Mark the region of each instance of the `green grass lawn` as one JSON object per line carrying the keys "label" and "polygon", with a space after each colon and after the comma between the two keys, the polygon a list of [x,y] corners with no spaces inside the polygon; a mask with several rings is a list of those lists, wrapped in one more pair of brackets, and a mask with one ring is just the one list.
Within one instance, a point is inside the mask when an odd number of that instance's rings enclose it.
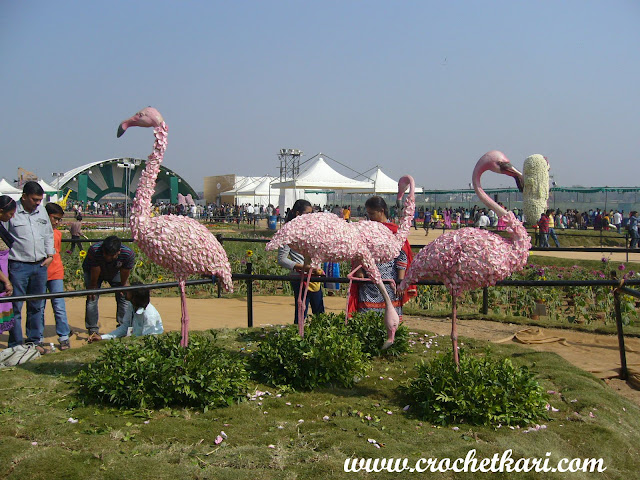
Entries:
{"label": "green grass lawn", "polygon": [[[83,405],[76,396],[75,375],[97,356],[103,345],[97,344],[48,355],[26,365],[2,370],[0,377],[0,477],[12,479],[147,479],[213,478],[218,479],[260,479],[371,478],[415,478],[410,473],[345,474],[343,467],[346,458],[407,458],[411,466],[417,459],[432,457],[455,459],[475,448],[478,459],[513,449],[513,458],[549,456],[552,467],[560,458],[603,458],[607,471],[595,474],[518,474],[515,478],[602,478],[607,479],[636,478],[640,462],[635,452],[640,441],[640,407],[617,395],[601,381],[552,354],[535,352],[513,345],[491,345],[493,356],[510,356],[516,365],[526,365],[536,374],[544,389],[549,391],[550,418],[541,423],[547,428],[525,433],[526,428],[453,426],[439,428],[413,417],[397,387],[415,375],[414,364],[450,347],[449,337],[438,337],[431,348],[425,347],[425,332],[414,334],[412,352],[396,360],[374,359],[370,373],[351,389],[327,387],[311,392],[293,392],[253,383],[249,394],[268,392],[233,406],[204,412],[179,408],[150,411],[124,411],[101,405]],[[260,330],[245,330],[223,330],[218,333],[219,345],[233,352],[248,352],[255,349]],[[432,478],[487,478],[487,473],[460,473],[431,473]],[[487,343],[461,338],[467,352],[482,353]],[[488,478],[512,478],[509,473],[490,473]],[[217,446],[214,441],[223,430],[228,438]]]}

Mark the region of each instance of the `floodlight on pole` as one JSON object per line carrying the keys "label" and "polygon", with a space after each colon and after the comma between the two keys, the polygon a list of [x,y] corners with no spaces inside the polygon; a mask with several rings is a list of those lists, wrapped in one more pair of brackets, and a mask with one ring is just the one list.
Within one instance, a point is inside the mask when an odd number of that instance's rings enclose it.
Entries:
{"label": "floodlight on pole", "polygon": [[300,158],[303,154],[302,150],[291,148],[281,148],[278,156],[280,163],[280,181],[283,181],[297,177],[299,173]]}
{"label": "floodlight on pole", "polygon": [[56,183],[55,187],[59,190],[60,188],[60,184],[62,177],[66,174],[63,172],[52,172],[52,177],[56,178],[55,183]]}
{"label": "floodlight on pole", "polygon": [[131,158],[123,158],[122,163],[118,163],[116,167],[125,169],[125,208],[123,218],[123,223],[128,217],[128,209],[129,191],[131,176],[131,170],[133,170],[138,166],[131,161],[136,160]]}

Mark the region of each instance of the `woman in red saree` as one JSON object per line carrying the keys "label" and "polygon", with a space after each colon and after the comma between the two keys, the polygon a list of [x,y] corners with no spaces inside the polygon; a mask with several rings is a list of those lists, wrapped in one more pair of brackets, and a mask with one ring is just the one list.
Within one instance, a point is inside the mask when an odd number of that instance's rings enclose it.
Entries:
{"label": "woman in red saree", "polygon": [[[384,314],[385,308],[385,300],[375,284],[362,282],[353,282],[350,287],[347,314],[347,318],[351,317],[354,312],[361,312],[374,311]],[[403,279],[413,257],[409,242],[406,240],[399,254],[393,261],[377,264],[383,280],[393,279],[397,286]],[[389,213],[387,205],[384,199],[378,196],[373,196],[366,201],[365,208],[369,220],[382,223],[395,234],[398,230],[398,226],[388,220]],[[416,288],[413,284],[402,297],[398,298],[391,284],[385,282],[385,287],[400,318],[402,321],[402,305],[417,294]],[[356,276],[363,276],[362,270],[356,272]]]}

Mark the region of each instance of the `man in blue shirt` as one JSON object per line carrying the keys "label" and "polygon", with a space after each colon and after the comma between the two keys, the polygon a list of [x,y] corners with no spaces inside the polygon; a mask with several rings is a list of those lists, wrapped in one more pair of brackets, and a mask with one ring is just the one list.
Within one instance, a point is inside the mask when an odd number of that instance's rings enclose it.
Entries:
{"label": "man in blue shirt", "polygon": [[[47,212],[41,205],[44,194],[42,187],[36,182],[30,181],[24,184],[22,197],[17,203],[15,215],[8,223],[7,229],[15,239],[9,254],[9,277],[14,289],[14,296],[44,294],[46,289],[48,265],[52,262],[55,252],[53,240],[53,230]],[[32,300],[27,302],[27,317],[26,326],[27,342],[37,345],[40,353],[45,353],[42,346],[44,329],[43,320],[44,300]],[[13,347],[24,343],[21,321],[21,313],[23,302],[13,302],[14,326],[10,331],[8,346]]]}
{"label": "man in blue shirt", "polygon": [[[108,236],[104,241],[93,244],[89,249],[83,264],[85,283],[86,289],[98,289],[105,281],[109,283],[111,287],[127,286],[130,273],[135,264],[135,254],[131,248],[122,245],[120,239],[116,236]],[[86,300],[85,317],[85,326],[90,334],[99,334],[99,316],[98,303],[99,295],[88,295]],[[116,324],[120,325],[130,309],[131,305],[122,292],[117,292],[116,296],[117,306]]]}

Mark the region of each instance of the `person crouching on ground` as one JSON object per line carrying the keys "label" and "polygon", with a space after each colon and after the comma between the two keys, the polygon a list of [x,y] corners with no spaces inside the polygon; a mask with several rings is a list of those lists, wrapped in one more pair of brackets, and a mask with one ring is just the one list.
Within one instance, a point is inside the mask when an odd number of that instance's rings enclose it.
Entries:
{"label": "person crouching on ground", "polygon": [[[106,340],[123,337],[127,336],[131,327],[131,336],[155,335],[163,333],[163,326],[161,317],[158,311],[150,302],[150,289],[139,289],[126,291],[125,295],[128,301],[130,301],[133,307],[120,325],[110,333],[101,335],[94,333],[89,337],[88,342],[91,343],[102,340]],[[139,282],[132,282],[131,286],[143,284]]]}
{"label": "person crouching on ground", "polygon": [[[135,264],[135,254],[131,248],[122,245],[120,239],[116,236],[110,236],[101,241],[90,246],[82,266],[84,273],[85,284],[86,288],[92,290],[100,288],[101,284],[106,281],[112,287],[127,286],[130,273]],[[99,314],[98,303],[99,295],[91,294],[87,296],[85,314],[85,325],[89,334],[99,333]],[[121,291],[115,294],[117,305],[116,321],[118,325],[122,324],[124,318],[131,306]]]}

